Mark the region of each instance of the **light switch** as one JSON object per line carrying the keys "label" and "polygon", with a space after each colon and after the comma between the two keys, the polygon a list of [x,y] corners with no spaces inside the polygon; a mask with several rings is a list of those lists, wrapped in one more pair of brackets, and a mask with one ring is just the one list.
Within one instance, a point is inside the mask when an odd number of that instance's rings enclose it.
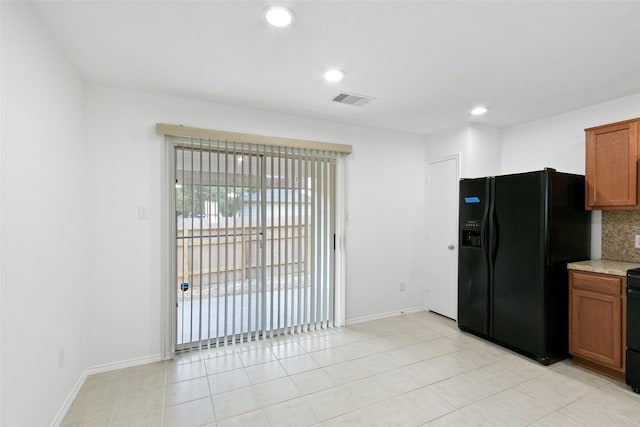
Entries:
{"label": "light switch", "polygon": [[143,205],[139,205],[138,208],[138,219],[141,220],[147,220],[148,218],[148,214],[147,207]]}
{"label": "light switch", "polygon": [[635,248],[640,248],[640,235],[635,235]]}

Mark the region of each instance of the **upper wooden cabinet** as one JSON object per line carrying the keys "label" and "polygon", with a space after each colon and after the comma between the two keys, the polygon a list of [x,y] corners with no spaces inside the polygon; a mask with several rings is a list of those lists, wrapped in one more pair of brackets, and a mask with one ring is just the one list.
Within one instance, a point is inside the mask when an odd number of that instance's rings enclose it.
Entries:
{"label": "upper wooden cabinet", "polygon": [[600,210],[640,210],[640,201],[638,179],[638,172],[640,119],[634,119],[586,129],[586,161],[585,186],[586,196],[585,201],[587,210],[595,209]]}

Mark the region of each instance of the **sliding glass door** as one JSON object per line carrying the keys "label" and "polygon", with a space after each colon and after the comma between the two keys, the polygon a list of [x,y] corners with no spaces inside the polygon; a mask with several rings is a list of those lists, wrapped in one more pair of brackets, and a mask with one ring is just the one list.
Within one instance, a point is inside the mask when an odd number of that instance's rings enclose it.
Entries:
{"label": "sliding glass door", "polygon": [[283,333],[294,333],[333,325],[334,310],[335,158],[331,153],[301,149],[189,139],[185,144],[175,144],[174,153],[175,259],[176,349],[213,346],[233,342],[248,341]]}

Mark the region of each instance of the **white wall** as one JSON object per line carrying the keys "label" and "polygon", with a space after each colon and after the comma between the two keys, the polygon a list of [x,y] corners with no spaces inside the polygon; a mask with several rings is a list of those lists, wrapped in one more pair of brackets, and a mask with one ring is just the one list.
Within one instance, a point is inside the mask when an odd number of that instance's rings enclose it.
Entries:
{"label": "white wall", "polygon": [[633,118],[640,116],[640,94],[608,102],[503,129],[502,134],[502,173],[508,173],[552,167],[558,171],[585,174],[585,128]]}
{"label": "white wall", "polygon": [[[87,246],[86,171],[83,138],[83,83],[46,33],[28,4],[2,1],[2,154],[1,179],[2,303],[2,417],[0,424],[4,426],[45,426],[51,423],[81,376],[87,364]],[[64,367],[59,367],[59,353],[64,349]]]}
{"label": "white wall", "polygon": [[[425,278],[424,213],[425,178],[424,167],[424,143],[421,137],[378,131],[346,127],[335,137],[354,146],[354,152],[349,159],[347,261],[347,319],[354,320],[385,313],[392,313],[401,310],[424,307]],[[407,283],[407,292],[399,293],[400,282]]]}
{"label": "white wall", "polygon": [[[585,174],[585,128],[633,118],[640,117],[640,94],[627,97],[512,127],[502,130],[502,173],[508,173],[539,169],[551,167],[561,171],[581,174]],[[596,259],[601,257],[601,213],[593,210],[592,219],[592,238],[591,257]]]}
{"label": "white wall", "polygon": [[468,174],[462,175],[462,177],[471,178],[496,175],[501,169],[501,159],[500,155],[502,147],[501,142],[501,130],[490,126],[479,124],[471,124],[468,129],[469,131],[469,148],[466,156],[471,166]]}
{"label": "white wall", "polygon": [[[163,138],[155,134],[154,125],[159,122],[230,131],[341,143],[353,145],[353,154],[348,157],[348,194],[346,314],[347,321],[424,305],[423,237],[424,143],[420,136],[380,131],[297,117],[150,93],[87,85],[86,114],[90,195],[90,278],[89,311],[90,315],[89,362],[93,366],[139,358],[158,357],[161,351],[161,269],[164,261],[160,253],[162,230],[160,222],[161,208]],[[137,206],[148,207],[149,220],[137,220]],[[408,292],[400,293],[398,284],[406,281]]]}
{"label": "white wall", "polygon": [[469,131],[468,127],[461,127],[443,131],[426,137],[426,162],[436,161],[459,153],[461,158],[460,171],[462,177],[472,168],[468,161],[470,156],[466,155],[469,150]]}
{"label": "white wall", "polygon": [[427,162],[441,159],[459,153],[460,157],[460,178],[472,178],[495,175],[500,172],[501,147],[500,140],[500,130],[489,126],[478,124],[469,124],[469,125],[429,135],[426,139],[427,144],[426,155]]}

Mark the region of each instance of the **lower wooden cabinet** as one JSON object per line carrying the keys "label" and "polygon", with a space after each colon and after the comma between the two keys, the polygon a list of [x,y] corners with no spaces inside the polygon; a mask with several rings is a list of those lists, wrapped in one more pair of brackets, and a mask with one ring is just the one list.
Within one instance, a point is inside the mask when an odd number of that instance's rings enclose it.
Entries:
{"label": "lower wooden cabinet", "polygon": [[626,298],[626,277],[570,270],[569,279],[569,351],[573,356],[573,363],[618,379],[624,379],[625,369],[625,354],[626,332],[625,322]]}

